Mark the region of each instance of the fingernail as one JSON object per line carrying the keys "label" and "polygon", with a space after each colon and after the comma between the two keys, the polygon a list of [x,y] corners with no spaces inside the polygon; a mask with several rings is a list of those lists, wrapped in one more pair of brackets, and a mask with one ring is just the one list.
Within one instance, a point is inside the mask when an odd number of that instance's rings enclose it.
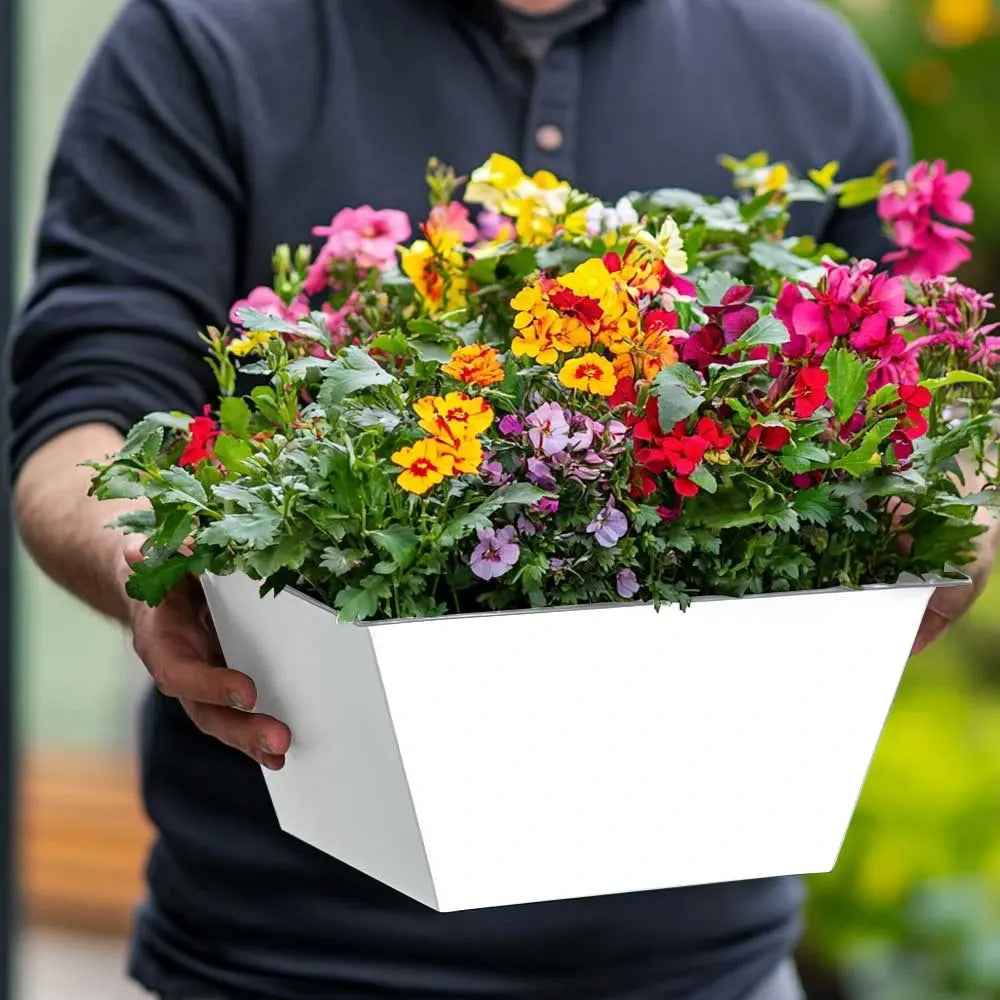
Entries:
{"label": "fingernail", "polygon": [[229,701],[231,706],[241,711],[248,711],[247,707],[240,695],[234,691],[230,691],[228,695]]}
{"label": "fingernail", "polygon": [[203,606],[199,613],[199,620],[201,624],[207,631],[211,631],[213,627],[213,624],[210,611],[207,606]]}
{"label": "fingernail", "polygon": [[263,752],[269,754],[273,754],[277,753],[272,748],[266,736],[260,738],[259,745]]}

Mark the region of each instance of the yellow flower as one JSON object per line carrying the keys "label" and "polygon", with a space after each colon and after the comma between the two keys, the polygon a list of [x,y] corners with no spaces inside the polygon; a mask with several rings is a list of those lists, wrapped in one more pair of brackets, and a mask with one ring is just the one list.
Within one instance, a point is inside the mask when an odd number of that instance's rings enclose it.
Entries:
{"label": "yellow flower", "polygon": [[926,22],[927,32],[935,42],[945,46],[958,47],[972,44],[987,34],[996,25],[996,17],[992,0],[933,0]]}
{"label": "yellow flower", "polygon": [[229,352],[239,357],[243,357],[254,351],[258,351],[278,336],[278,332],[273,330],[248,332],[241,338],[230,343],[228,347]]}
{"label": "yellow flower", "polygon": [[468,385],[486,386],[501,382],[504,378],[504,370],[500,362],[498,353],[494,348],[479,344],[475,344],[455,349],[449,362],[441,368],[444,373]]}
{"label": "yellow flower", "polygon": [[527,316],[527,324],[518,330],[518,335],[511,341],[511,349],[516,357],[526,356],[535,360],[538,364],[547,365],[555,363],[558,359],[559,353],[554,341],[553,331],[559,326],[559,317],[547,308],[540,316],[534,317],[527,313],[518,314],[515,321]]}
{"label": "yellow flower", "polygon": [[468,283],[464,271],[464,259],[456,248],[448,248],[438,253],[426,240],[417,240],[410,247],[401,249],[401,268],[412,281],[416,290],[425,303],[429,314],[435,316],[461,308],[466,304]]}
{"label": "yellow flower", "polygon": [[454,462],[454,471],[455,475],[464,474],[473,474],[478,473],[484,458],[484,450],[480,441],[476,438],[470,438],[452,446],[441,443],[441,452],[450,456]]}
{"label": "yellow flower", "polygon": [[568,388],[582,390],[601,396],[611,396],[614,392],[617,382],[613,365],[606,359],[592,352],[577,359],[570,359],[564,365],[559,374],[559,381]]}
{"label": "yellow flower", "polygon": [[624,341],[612,348],[617,354],[614,363],[614,369],[618,378],[629,377],[640,377],[651,380],[665,367],[669,367],[678,361],[678,355],[669,333],[662,331],[643,331],[634,340]]}
{"label": "yellow flower", "polygon": [[786,187],[790,179],[790,173],[786,164],[782,163],[776,163],[768,169],[763,179],[757,188],[756,193],[760,195],[765,193],[781,191]]}
{"label": "yellow flower", "polygon": [[644,230],[636,234],[635,240],[652,258],[663,261],[668,269],[675,274],[684,274],[688,269],[688,260],[678,226],[674,219],[668,216],[656,237]]}
{"label": "yellow flower", "polygon": [[391,456],[392,462],[404,468],[397,478],[397,482],[404,490],[418,495],[422,495],[449,476],[455,475],[455,457],[437,441],[430,439],[422,439],[412,446],[400,449]]}
{"label": "yellow flower", "polygon": [[512,214],[513,196],[527,178],[519,164],[511,158],[498,154],[493,154],[487,162],[472,172],[466,190],[464,199],[467,203],[480,204],[491,211]]}
{"label": "yellow flower", "polygon": [[616,282],[601,258],[592,258],[585,261],[572,271],[557,279],[558,283],[578,295],[585,296],[602,302],[607,295],[614,295],[616,291]]}
{"label": "yellow flower", "polygon": [[451,392],[444,396],[427,396],[414,403],[414,410],[420,418],[420,426],[443,443],[453,447],[484,432],[493,422],[494,414],[486,400],[479,397],[473,398],[462,392]]}

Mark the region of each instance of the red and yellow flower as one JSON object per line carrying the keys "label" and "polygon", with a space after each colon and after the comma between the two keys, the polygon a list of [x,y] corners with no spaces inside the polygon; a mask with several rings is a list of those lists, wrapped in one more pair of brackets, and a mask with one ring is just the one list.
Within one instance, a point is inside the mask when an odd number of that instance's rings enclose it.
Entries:
{"label": "red and yellow flower", "polygon": [[609,397],[614,393],[617,383],[617,377],[612,363],[605,358],[593,352],[589,352],[581,357],[567,360],[559,373],[559,382],[568,388],[585,391],[597,395]]}
{"label": "red and yellow flower", "polygon": [[470,396],[463,392],[451,392],[444,396],[427,396],[414,403],[414,410],[420,418],[420,427],[444,443],[454,445],[481,434],[492,425],[494,417],[493,410],[485,399]]}
{"label": "red and yellow flower", "polygon": [[504,378],[504,370],[497,351],[491,347],[479,344],[475,344],[455,349],[449,362],[442,367],[442,371],[453,378],[468,385],[487,386],[501,382]]}
{"label": "red and yellow flower", "polygon": [[400,449],[391,456],[392,462],[404,469],[397,477],[397,482],[402,488],[411,493],[422,495],[440,483],[446,478],[455,474],[455,456],[439,442],[430,438],[418,440],[414,445]]}
{"label": "red and yellow flower", "polygon": [[464,271],[465,262],[461,253],[454,244],[444,249],[436,249],[428,240],[419,240],[401,251],[401,269],[412,281],[417,292],[424,301],[429,315],[438,316],[462,308],[467,302],[468,281]]}

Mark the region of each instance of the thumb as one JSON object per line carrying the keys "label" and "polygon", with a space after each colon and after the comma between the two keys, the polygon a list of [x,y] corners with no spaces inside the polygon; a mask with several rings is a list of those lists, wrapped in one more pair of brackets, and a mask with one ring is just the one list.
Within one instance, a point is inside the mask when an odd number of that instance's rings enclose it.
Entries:
{"label": "thumb", "polygon": [[130,566],[138,564],[144,561],[144,556],[142,552],[142,547],[145,541],[145,537],[140,535],[131,535],[126,538],[123,550],[123,555],[126,562]]}

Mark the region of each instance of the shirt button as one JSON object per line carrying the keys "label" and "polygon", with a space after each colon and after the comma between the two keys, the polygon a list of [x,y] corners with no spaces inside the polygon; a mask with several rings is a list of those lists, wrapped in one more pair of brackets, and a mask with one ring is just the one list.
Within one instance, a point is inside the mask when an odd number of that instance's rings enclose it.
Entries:
{"label": "shirt button", "polygon": [[535,134],[535,140],[537,145],[542,151],[549,152],[554,152],[558,150],[563,146],[565,138],[563,130],[558,125],[552,124],[544,124],[539,127]]}

